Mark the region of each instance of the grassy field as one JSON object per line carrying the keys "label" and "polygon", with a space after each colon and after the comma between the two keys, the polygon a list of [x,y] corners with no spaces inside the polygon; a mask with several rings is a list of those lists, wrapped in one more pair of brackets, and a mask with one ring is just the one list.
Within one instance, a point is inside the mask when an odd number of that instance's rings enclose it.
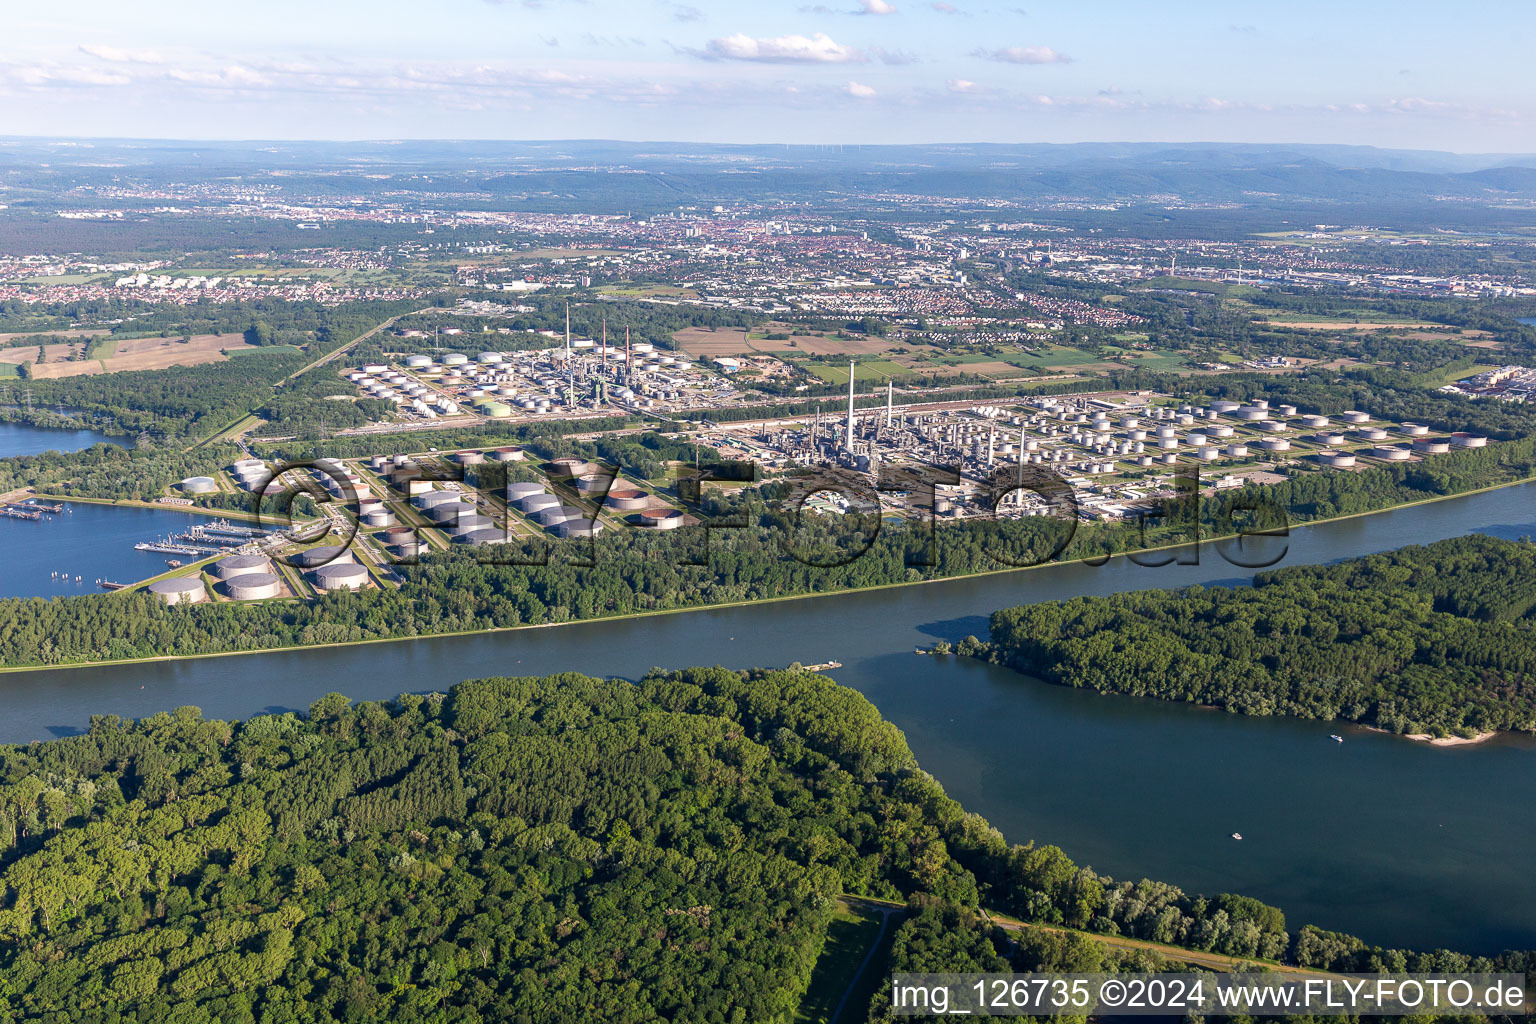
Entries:
{"label": "grassy field", "polygon": [[[796,1024],[831,1024],[832,1015],[848,989],[869,950],[880,934],[881,914],[870,907],[840,903],[829,928],[827,941],[818,960],[806,993],[794,1018]],[[877,954],[864,981],[873,975],[877,980],[861,1001],[857,990],[849,999],[840,1024],[862,1021],[874,992],[885,975],[875,969],[879,966]],[[886,940],[893,939],[895,929],[893,921]]]}
{"label": "grassy field", "polygon": [[19,365],[0,361],[0,378],[15,378],[19,377]]}
{"label": "grassy field", "polygon": [[[917,371],[888,360],[864,360],[857,363],[855,371],[857,381],[879,380],[884,381],[912,375]],[[832,365],[814,365],[806,366],[807,371],[821,379],[835,385],[847,384],[849,377],[847,366]]]}

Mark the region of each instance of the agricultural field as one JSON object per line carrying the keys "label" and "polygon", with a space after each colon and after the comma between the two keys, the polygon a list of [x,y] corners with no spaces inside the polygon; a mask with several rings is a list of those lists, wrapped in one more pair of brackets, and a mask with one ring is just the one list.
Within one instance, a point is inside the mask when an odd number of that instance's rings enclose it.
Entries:
{"label": "agricultural field", "polygon": [[[45,379],[114,372],[188,366],[225,361],[225,352],[260,351],[257,347],[248,345],[241,334],[199,335],[184,343],[178,338],[155,337],[116,341],[114,350],[109,346],[101,349],[102,356],[89,358],[87,351],[78,346],[64,345],[47,346],[47,360],[31,367],[33,378]],[[36,359],[36,349],[0,350],[0,360],[17,363]]]}

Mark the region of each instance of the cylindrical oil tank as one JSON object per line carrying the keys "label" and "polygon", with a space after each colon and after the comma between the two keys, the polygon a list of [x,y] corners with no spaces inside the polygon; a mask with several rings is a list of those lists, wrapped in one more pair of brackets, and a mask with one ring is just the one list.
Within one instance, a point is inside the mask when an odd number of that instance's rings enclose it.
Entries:
{"label": "cylindrical oil tank", "polygon": [[494,521],[489,517],[482,514],[468,513],[459,516],[452,524],[451,532],[456,535],[460,535],[495,526]]}
{"label": "cylindrical oil tank", "polygon": [[553,531],[560,538],[587,538],[595,536],[601,532],[602,524],[596,521],[580,520],[572,519],[554,526]]}
{"label": "cylindrical oil tank", "polygon": [[522,498],[515,503],[517,508],[526,515],[533,516],[540,512],[560,505],[559,500],[551,495],[541,493]]}
{"label": "cylindrical oil tank", "polygon": [[234,600],[258,600],[274,598],[280,596],[282,592],[281,580],[277,575],[267,572],[259,572],[241,575],[225,583],[226,594]]}
{"label": "cylindrical oil tank", "polygon": [[510,462],[523,461],[525,457],[525,453],[522,449],[513,447],[507,447],[498,449],[491,453],[491,457],[494,461],[503,462]]}
{"label": "cylindrical oil tank", "polygon": [[215,478],[204,476],[194,476],[181,481],[179,486],[183,492],[191,494],[204,494],[216,492],[218,488]]}
{"label": "cylindrical oil tank", "polygon": [[476,465],[485,462],[485,453],[478,451],[462,451],[453,456],[454,461],[461,465]]}
{"label": "cylindrical oil tank", "polygon": [[1398,429],[1400,432],[1408,436],[1417,437],[1426,435],[1429,431],[1428,426],[1410,422],[1403,422]]}
{"label": "cylindrical oil tank", "polygon": [[681,527],[684,522],[684,513],[676,509],[664,508],[641,511],[637,517],[637,524],[644,528],[663,530]]}
{"label": "cylindrical oil tank", "polygon": [[556,473],[569,476],[580,476],[590,472],[591,468],[584,459],[571,456],[554,458],[551,462],[551,466]]}
{"label": "cylindrical oil tank", "polygon": [[586,494],[600,493],[612,484],[612,478],[605,475],[591,474],[585,474],[574,479],[574,486],[579,493]]}
{"label": "cylindrical oil tank", "polygon": [[353,563],[353,558],[349,551],[338,545],[324,545],[298,552],[292,556],[293,562],[300,567],[307,568],[322,567],[332,563]]}
{"label": "cylindrical oil tank", "polygon": [[617,487],[609,491],[606,501],[608,507],[617,510],[629,511],[641,509],[647,507],[649,503],[649,497],[644,491],[628,488]]}
{"label": "cylindrical oil tank", "polygon": [[250,554],[233,554],[217,561],[213,567],[213,575],[222,580],[228,580],[247,574],[268,572],[270,568],[268,560],[265,556]]}
{"label": "cylindrical oil tank", "polygon": [[1413,441],[1413,449],[1424,454],[1440,454],[1448,452],[1450,448],[1449,442],[1438,439],[1421,438]]}
{"label": "cylindrical oil tank", "polygon": [[147,590],[168,605],[174,605],[203,602],[207,600],[207,593],[200,576],[183,576],[160,580],[150,584]]}
{"label": "cylindrical oil tank", "polygon": [[514,482],[507,485],[505,490],[506,500],[514,503],[528,497],[544,493],[544,487],[538,483],[528,482]]}
{"label": "cylindrical oil tank", "polygon": [[424,514],[431,521],[438,524],[453,524],[460,515],[470,515],[475,514],[475,506],[464,502],[451,502],[436,505],[426,510]]}
{"label": "cylindrical oil tank", "polygon": [[361,520],[363,525],[371,528],[393,526],[396,521],[394,514],[387,509],[382,507],[361,515]]}
{"label": "cylindrical oil tank", "polygon": [[541,525],[548,527],[573,519],[584,519],[588,516],[583,510],[574,506],[562,506],[543,509],[532,517]]}
{"label": "cylindrical oil tank", "polygon": [[436,506],[459,501],[459,496],[452,492],[434,490],[419,494],[412,498],[412,503],[417,509],[428,510]]}
{"label": "cylindrical oil tank", "polygon": [[1349,468],[1356,465],[1356,456],[1348,452],[1325,451],[1317,452],[1317,459],[1322,465],[1334,468]]}
{"label": "cylindrical oil tank", "polygon": [[453,542],[473,546],[505,542],[510,539],[503,529],[492,527],[482,527],[471,531],[459,533],[453,538]]}
{"label": "cylindrical oil tank", "polygon": [[1457,431],[1451,434],[1450,439],[1452,445],[1465,448],[1478,448],[1486,446],[1488,438],[1468,432]]}
{"label": "cylindrical oil tank", "polygon": [[1389,445],[1375,447],[1371,453],[1378,458],[1389,461],[1401,461],[1409,459],[1411,453],[1409,449]]}
{"label": "cylindrical oil tank", "polygon": [[1367,413],[1360,411],[1352,410],[1348,410],[1340,414],[1340,418],[1344,421],[1350,423],[1355,424],[1367,422],[1370,418]]}
{"label": "cylindrical oil tank", "polygon": [[322,591],[330,591],[344,589],[351,590],[363,587],[367,582],[369,577],[366,568],[356,563],[324,565],[312,571],[309,576],[313,584]]}

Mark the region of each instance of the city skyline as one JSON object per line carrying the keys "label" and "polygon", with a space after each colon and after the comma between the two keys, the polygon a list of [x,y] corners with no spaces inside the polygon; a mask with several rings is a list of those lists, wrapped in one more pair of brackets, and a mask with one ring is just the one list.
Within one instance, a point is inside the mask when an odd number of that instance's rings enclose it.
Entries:
{"label": "city skyline", "polygon": [[19,21],[0,50],[0,95],[9,107],[0,136],[256,139],[600,138],[702,142],[836,143],[1165,141],[1343,143],[1463,152],[1526,152],[1536,114],[1536,94],[1521,73],[1521,26],[1536,19],[1528,9],[1500,2],[1448,20],[1424,4],[1298,5],[1282,16],[1260,5],[1184,4],[1176,14],[1108,3],[1091,19],[1068,9],[907,0],[834,0],[829,4],[777,3],[738,9],[719,4],[456,0],[426,18],[404,1],[303,6],[283,0],[252,14],[168,2],[151,18],[92,0],[67,21],[41,17]]}

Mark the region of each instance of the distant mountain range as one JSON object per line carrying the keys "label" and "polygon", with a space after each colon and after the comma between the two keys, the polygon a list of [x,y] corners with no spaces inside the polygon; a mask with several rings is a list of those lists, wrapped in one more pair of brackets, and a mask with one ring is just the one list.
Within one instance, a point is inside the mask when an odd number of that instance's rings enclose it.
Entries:
{"label": "distant mountain range", "polygon": [[215,142],[162,140],[0,138],[0,172],[35,186],[119,179],[182,181],[223,176],[255,179],[274,172],[292,186],[365,193],[372,187],[359,172],[395,176],[389,188],[411,187],[398,177],[409,172],[431,175],[430,190],[460,187],[494,194],[554,193],[601,208],[634,209],[750,197],[859,197],[899,191],[940,196],[1037,200],[1192,202],[1265,206],[1281,202],[1339,204],[1536,199],[1536,154],[1470,154],[1339,145],[1178,143],[988,144],[971,143],[887,146],[730,145],[592,140],[516,141]]}

